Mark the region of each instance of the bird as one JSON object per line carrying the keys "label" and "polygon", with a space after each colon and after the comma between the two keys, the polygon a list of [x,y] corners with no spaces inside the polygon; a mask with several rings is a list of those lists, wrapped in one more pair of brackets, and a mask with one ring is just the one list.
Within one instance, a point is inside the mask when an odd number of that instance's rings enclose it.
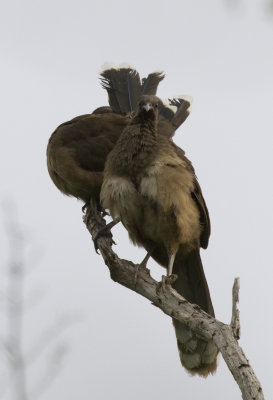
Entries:
{"label": "bird", "polygon": [[[101,83],[103,88],[107,90],[109,106],[103,106],[96,109],[91,113],[78,116],[69,121],[63,123],[55,129],[49,140],[47,148],[47,165],[49,174],[54,184],[63,194],[77,198],[88,204],[91,198],[99,202],[100,191],[103,179],[104,166],[107,156],[114,146],[122,131],[130,122],[133,114],[137,107],[139,97],[144,94],[156,95],[158,85],[164,78],[164,74],[160,72],[152,72],[145,78],[141,79],[135,68],[129,66],[115,67],[110,66],[101,72]],[[170,106],[162,105],[159,120],[159,133],[169,137],[173,136],[177,128],[183,123],[190,113],[190,101],[184,97],[169,99]]]}
{"label": "bird", "polygon": [[[109,153],[105,165],[103,182],[100,195],[102,207],[110,211],[112,218],[119,218],[126,229],[133,244],[144,247],[157,262],[166,268],[168,275],[175,274],[177,278],[173,285],[176,291],[192,303],[196,304],[213,317],[214,311],[200,256],[200,247],[207,248],[210,234],[210,222],[208,210],[192,164],[185,155],[184,151],[174,144],[171,138],[160,134],[158,129],[160,125],[159,118],[162,102],[156,95],[142,95],[139,100],[137,112],[119,137],[113,150]],[[217,348],[213,341],[205,341],[195,335],[190,329],[180,322],[173,319],[181,361],[186,370],[193,375],[197,374],[204,377],[215,372],[217,365]]]}
{"label": "bird", "polygon": [[[99,201],[101,187],[103,180],[103,171],[107,156],[114,147],[124,128],[130,123],[138,105],[139,97],[144,94],[155,95],[159,83],[164,77],[163,73],[158,72],[150,73],[147,78],[140,79],[139,74],[133,67],[110,67],[102,71],[101,76],[102,87],[107,90],[109,106],[103,106],[96,109],[91,113],[78,116],[56,128],[49,140],[47,148],[47,165],[49,174],[54,184],[63,194],[75,197],[88,204],[91,198]],[[190,113],[191,100],[183,96],[168,100],[172,108],[160,103],[158,130],[161,135],[171,138],[182,123],[186,120]],[[159,264],[166,265],[166,255],[160,246],[154,244],[152,256]],[[150,243],[143,239],[142,244],[149,253]],[[200,193],[197,182],[194,194],[198,199]],[[184,152],[176,146],[177,153],[183,157]],[[205,304],[196,300],[195,302],[200,304],[203,309],[207,309]],[[195,298],[188,294],[188,299],[194,303]],[[206,220],[206,209],[200,211]],[[174,265],[174,271],[179,257],[179,252]],[[176,285],[181,281],[177,280]]]}

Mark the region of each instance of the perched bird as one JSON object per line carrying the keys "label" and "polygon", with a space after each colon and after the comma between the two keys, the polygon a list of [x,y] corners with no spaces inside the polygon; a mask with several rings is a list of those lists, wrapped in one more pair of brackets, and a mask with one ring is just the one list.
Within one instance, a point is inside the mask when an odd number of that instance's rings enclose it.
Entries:
{"label": "perched bird", "polygon": [[[108,154],[114,147],[124,128],[133,121],[132,117],[137,110],[140,96],[144,94],[155,95],[159,83],[165,76],[160,73],[150,73],[148,77],[141,80],[137,71],[131,68],[110,68],[103,71],[101,75],[102,87],[108,91],[109,106],[100,107],[91,114],[82,115],[60,125],[50,137],[47,149],[47,164],[50,177],[59,190],[65,194],[82,200],[86,203],[92,198],[99,200],[105,162]],[[175,283],[176,289],[190,301],[199,305],[213,316],[213,310],[202,267],[194,261],[193,267],[189,256],[182,269],[180,259],[181,255],[179,250],[174,261],[174,272],[180,276]],[[177,129],[185,120],[189,116],[191,102],[182,97],[170,100],[170,105],[175,107],[174,111],[160,102],[158,106],[159,118],[158,116],[157,131],[158,135],[168,138],[172,137]],[[198,184],[195,180],[192,195],[198,205],[200,216],[200,222],[203,228],[200,238],[200,245],[206,248],[210,230],[207,210]],[[139,243],[148,250],[153,249],[151,256],[162,265],[167,266],[168,256],[164,246],[142,235],[140,231]],[[185,346],[189,349],[195,346],[195,339],[187,328],[183,327],[184,336],[178,344],[181,348]],[[185,153],[171,142],[177,156],[183,159]],[[183,279],[177,271],[179,269],[184,274]],[[188,354],[184,352],[184,358]]]}
{"label": "perched bird", "polygon": [[[184,152],[173,143],[168,136],[161,135],[159,131],[160,122],[159,113],[162,106],[161,100],[155,96],[144,95],[140,99],[137,113],[121,134],[115,146],[108,156],[104,170],[104,178],[100,197],[103,208],[109,210],[113,218],[119,217],[127,230],[130,238],[134,244],[145,247],[154,259],[167,268],[169,275],[175,273],[178,277],[173,287],[189,301],[198,305],[209,314],[215,316],[200,256],[200,247],[207,248],[210,232],[210,222],[207,208],[191,162],[186,158]],[[198,337],[182,323],[173,320],[176,333],[181,362],[190,373],[205,376],[215,371],[218,350],[212,341],[206,342]]]}
{"label": "perched bird", "polygon": [[[59,190],[65,194],[83,200],[86,204],[92,198],[99,200],[99,196],[102,183],[104,166],[107,155],[111,151],[124,128],[130,123],[133,114],[137,108],[138,100],[142,94],[148,94],[155,95],[159,83],[165,77],[161,72],[154,72],[141,80],[137,71],[129,66],[121,68],[111,68],[104,70],[101,74],[102,87],[107,90],[110,107],[100,107],[91,114],[82,115],[60,125],[50,137],[47,149],[47,164],[50,177]],[[177,128],[182,124],[189,114],[190,101],[182,98],[170,100],[170,104],[175,106],[175,112],[163,104],[160,113],[158,130],[160,134],[171,137]]]}

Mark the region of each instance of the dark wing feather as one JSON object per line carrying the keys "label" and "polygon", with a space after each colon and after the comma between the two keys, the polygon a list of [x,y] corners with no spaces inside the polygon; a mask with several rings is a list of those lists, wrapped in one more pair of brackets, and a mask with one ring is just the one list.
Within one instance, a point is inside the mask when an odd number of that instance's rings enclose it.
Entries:
{"label": "dark wing feather", "polygon": [[202,194],[201,188],[196,178],[195,178],[194,182],[194,186],[195,186],[193,193],[192,191],[192,196],[196,203],[198,207],[200,214],[200,222],[202,229],[202,231],[200,237],[200,246],[205,249],[207,248],[209,240],[211,229],[209,214],[205,201]]}

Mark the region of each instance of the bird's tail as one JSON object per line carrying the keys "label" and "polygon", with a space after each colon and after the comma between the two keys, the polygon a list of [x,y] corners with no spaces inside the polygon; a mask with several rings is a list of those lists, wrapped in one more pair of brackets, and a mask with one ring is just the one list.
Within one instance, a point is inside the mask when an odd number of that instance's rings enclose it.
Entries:
{"label": "bird's tail", "polygon": [[[176,257],[173,271],[178,277],[173,286],[176,291],[192,303],[199,305],[205,311],[209,314],[214,317],[214,312],[207,283],[204,272],[199,252],[196,250],[185,256],[179,252]],[[204,377],[215,372],[217,365],[217,359],[218,349],[212,341],[206,342],[192,332],[188,327],[174,319],[173,320],[181,362],[184,367],[193,375],[197,374]]]}
{"label": "bird's tail", "polygon": [[192,102],[192,98],[189,96],[179,96],[172,99],[169,99],[169,103],[171,106],[175,106],[177,110],[173,117],[171,121],[173,125],[176,129],[187,119],[190,113],[191,109],[190,109]]}
{"label": "bird's tail", "polygon": [[142,78],[141,89],[141,94],[144,95],[156,95],[157,91],[158,84],[163,80],[165,76],[163,72],[159,71],[157,72],[153,72],[149,74],[147,78]]}
{"label": "bird's tail", "polygon": [[109,67],[101,72],[101,83],[103,88],[107,90],[108,94],[109,104],[112,109],[112,111],[121,114],[127,114],[136,110],[139,98],[143,94],[155,95],[157,90],[158,85],[163,78],[164,80],[164,75],[160,72],[156,72],[149,74],[147,78],[140,79],[139,73],[133,67]]}

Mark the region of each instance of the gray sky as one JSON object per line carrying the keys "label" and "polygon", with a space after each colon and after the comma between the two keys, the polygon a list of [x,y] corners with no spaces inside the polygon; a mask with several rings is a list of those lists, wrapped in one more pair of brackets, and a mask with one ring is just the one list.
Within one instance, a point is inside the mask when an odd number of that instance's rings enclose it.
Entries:
{"label": "gray sky", "polygon": [[[38,269],[30,276],[27,289],[39,284],[47,288],[47,296],[40,305],[28,312],[25,321],[25,343],[27,348],[35,336],[65,310],[79,310],[84,316],[84,320],[69,330],[65,336],[72,349],[62,373],[42,399],[88,400],[121,399],[198,399],[240,399],[241,395],[222,358],[215,376],[204,379],[189,377],[180,364],[171,320],[140,297],[110,280],[108,271],[94,251],[90,238],[81,220],[81,202],[60,195],[47,174],[45,153],[49,135],[60,123],[107,103],[107,95],[99,85],[98,76],[101,65],[107,61],[131,63],[143,75],[158,69],[166,71],[166,79],[160,84],[158,95],[164,98],[179,94],[191,94],[194,98],[191,116],[176,134],[175,141],[193,162],[211,215],[212,233],[209,249],[201,253],[218,320],[229,322],[231,313],[231,289],[235,275],[241,278],[240,306],[242,330],[241,344],[263,386],[266,398],[272,398],[272,334],[273,274],[272,270],[273,190],[272,186],[273,66],[272,42],[273,36],[273,21],[265,17],[263,5],[260,0],[247,0],[234,10],[218,0],[168,1],[68,1],[12,0],[2,5],[0,15],[1,59],[1,178],[0,199],[13,197],[16,201],[21,222],[26,229],[28,240],[44,250]],[[115,248],[119,255],[139,263],[145,252],[130,245],[123,227],[119,226],[114,229],[114,237],[118,244]],[[158,278],[165,272],[151,260],[152,274]],[[2,264],[6,256],[6,240],[1,226]],[[29,371],[29,379],[36,378],[38,366]]]}

